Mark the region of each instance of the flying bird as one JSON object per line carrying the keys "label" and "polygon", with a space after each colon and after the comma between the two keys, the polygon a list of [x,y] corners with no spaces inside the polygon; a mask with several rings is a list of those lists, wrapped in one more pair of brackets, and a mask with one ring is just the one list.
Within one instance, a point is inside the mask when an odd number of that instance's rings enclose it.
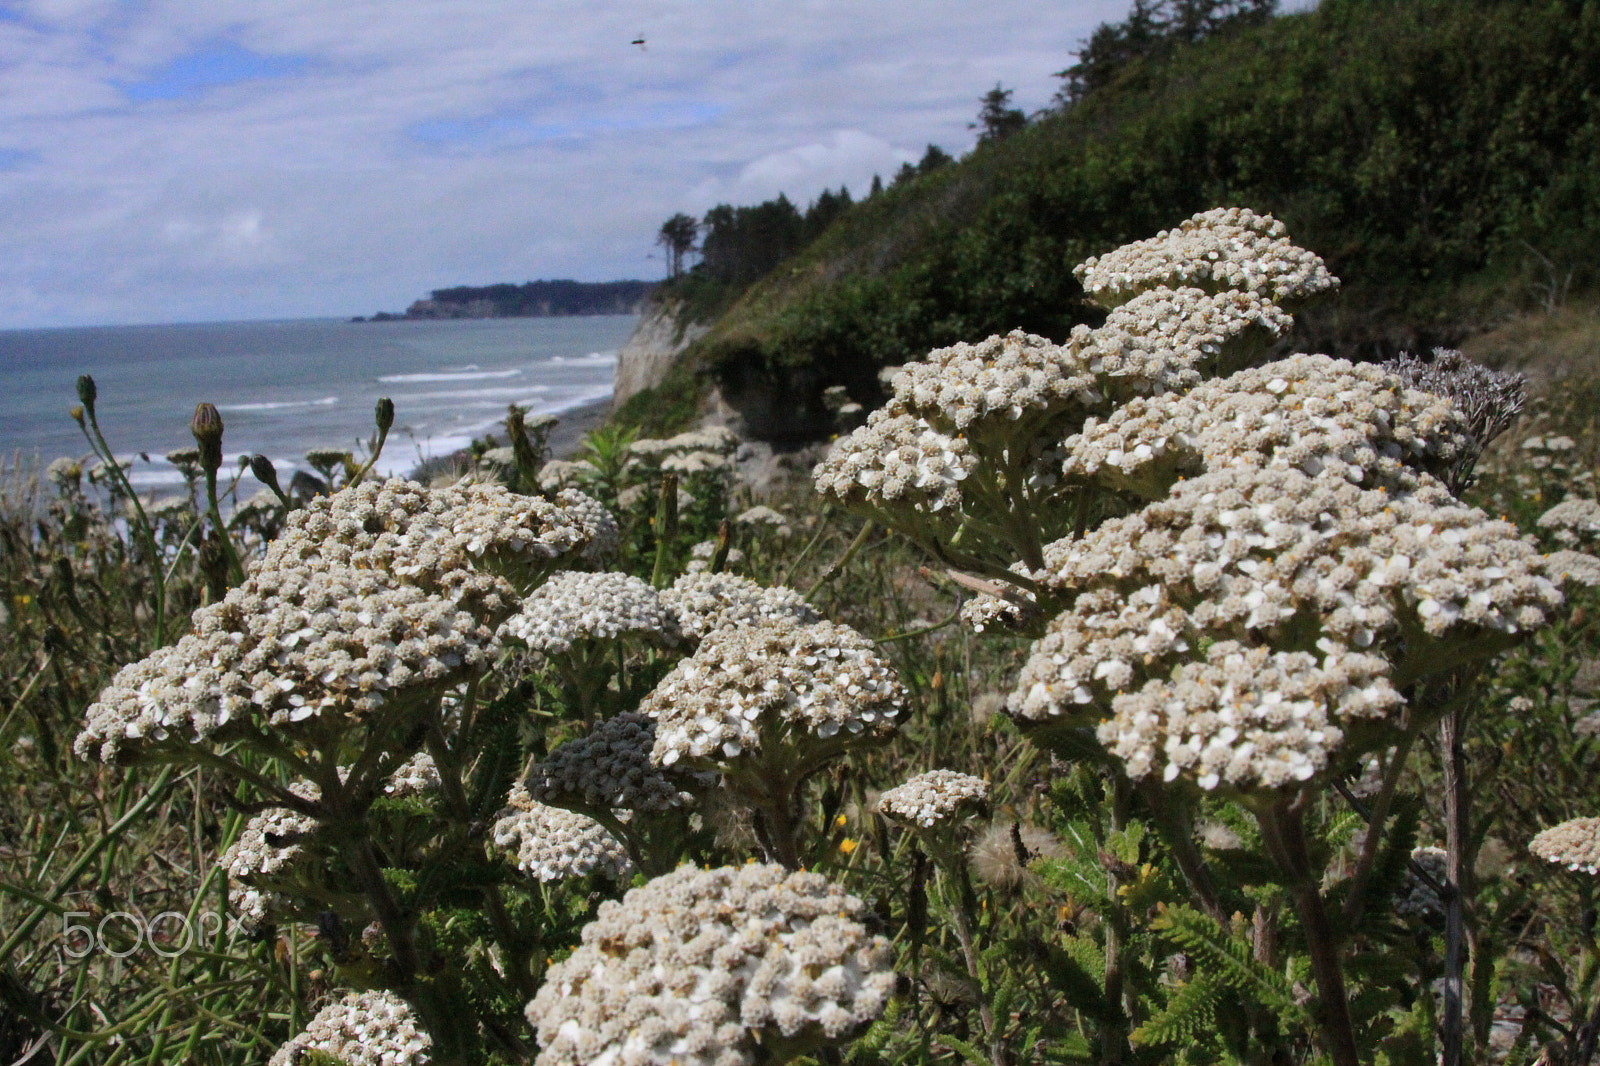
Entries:
{"label": "flying bird", "polygon": [[643,50],[645,50],[646,44],[646,39],[642,36],[638,36],[631,43],[638,46]]}

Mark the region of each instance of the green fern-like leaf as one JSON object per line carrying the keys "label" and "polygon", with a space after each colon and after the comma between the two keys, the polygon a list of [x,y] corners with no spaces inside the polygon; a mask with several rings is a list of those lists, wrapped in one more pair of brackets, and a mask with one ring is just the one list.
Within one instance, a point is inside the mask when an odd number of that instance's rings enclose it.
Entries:
{"label": "green fern-like leaf", "polygon": [[1283,975],[1254,960],[1252,945],[1220,928],[1213,920],[1191,907],[1182,904],[1162,907],[1151,927],[1199,959],[1213,978],[1225,986],[1252,997],[1282,1017],[1300,1026],[1309,1026],[1312,1020],[1305,1009],[1295,1002],[1292,983]]}
{"label": "green fern-like leaf", "polygon": [[1201,975],[1177,987],[1161,1010],[1130,1034],[1131,1041],[1138,1047],[1189,1042],[1200,1034],[1214,1031],[1216,1007],[1222,991],[1222,985],[1212,977]]}
{"label": "green fern-like leaf", "polygon": [[938,1043],[960,1055],[962,1059],[973,1066],[994,1066],[988,1056],[972,1044],[950,1035],[945,1034],[938,1037]]}

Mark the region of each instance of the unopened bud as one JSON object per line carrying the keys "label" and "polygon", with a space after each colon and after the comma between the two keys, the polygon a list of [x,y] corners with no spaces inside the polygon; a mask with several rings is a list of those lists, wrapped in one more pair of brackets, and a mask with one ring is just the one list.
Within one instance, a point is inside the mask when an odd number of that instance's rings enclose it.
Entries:
{"label": "unopened bud", "polygon": [[191,424],[191,430],[199,447],[201,468],[213,474],[222,466],[222,439],[224,428],[223,421],[216,407],[209,403],[199,403],[196,408]]}
{"label": "unopened bud", "polygon": [[94,411],[94,407],[97,397],[97,387],[91,375],[83,374],[77,380],[77,392],[80,400],[87,412],[92,416]]}
{"label": "unopened bud", "polygon": [[382,397],[376,402],[375,416],[377,428],[381,434],[386,434],[393,425],[395,414],[393,401],[387,397]]}
{"label": "unopened bud", "polygon": [[256,454],[249,457],[249,465],[252,473],[257,480],[281,495],[282,491],[279,485],[278,479],[274,465],[268,457],[263,454]]}
{"label": "unopened bud", "polygon": [[74,420],[82,427],[85,423],[85,412],[83,407],[80,405],[70,408],[69,413]]}

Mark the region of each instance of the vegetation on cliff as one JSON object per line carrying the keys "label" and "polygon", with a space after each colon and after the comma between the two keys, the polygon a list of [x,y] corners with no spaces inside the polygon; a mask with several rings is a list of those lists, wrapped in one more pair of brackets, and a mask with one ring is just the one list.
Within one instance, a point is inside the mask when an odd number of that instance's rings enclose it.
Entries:
{"label": "vegetation on cliff", "polygon": [[403,315],[380,312],[372,317],[374,321],[411,318],[545,317],[583,315],[632,314],[641,311],[655,284],[637,279],[595,283],[558,279],[531,281],[521,284],[501,283],[484,286],[459,286],[433,290],[427,299],[415,301]]}
{"label": "vegetation on cliff", "polygon": [[[986,140],[954,166],[930,168],[849,206],[822,234],[748,287],[689,354],[676,388],[714,378],[755,429],[775,438],[814,436],[828,426],[821,390],[838,384],[869,406],[883,399],[876,372],[944,345],[1019,328],[1060,340],[1077,324],[1099,321],[1069,270],[1071,263],[1215,204],[1245,204],[1281,218],[1348,283],[1338,305],[1301,322],[1301,343],[1341,354],[1377,354],[1458,341],[1521,308],[1556,306],[1571,292],[1592,288],[1600,233],[1600,99],[1600,5],[1588,0],[1327,0],[1314,10],[1270,19],[1248,18],[1229,31],[1116,55],[1083,90],[1011,136]],[[660,409],[648,396],[633,411]]]}

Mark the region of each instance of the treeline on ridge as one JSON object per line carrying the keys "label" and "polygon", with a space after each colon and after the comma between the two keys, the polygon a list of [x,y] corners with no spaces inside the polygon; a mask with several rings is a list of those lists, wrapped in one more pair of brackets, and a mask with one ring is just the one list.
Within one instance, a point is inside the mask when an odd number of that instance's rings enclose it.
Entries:
{"label": "treeline on ridge", "polygon": [[[1284,219],[1299,244],[1318,250],[1346,285],[1334,308],[1301,318],[1312,344],[1340,354],[1374,355],[1452,341],[1516,308],[1594,286],[1600,231],[1600,0],[1326,0],[1311,11],[1270,17],[1270,3],[1211,3],[1211,22],[1183,23],[1184,0],[1136,4],[1130,22],[1102,27],[1066,71],[1056,105],[1003,137],[985,138],[960,162],[914,173],[838,212],[831,225],[740,292],[663,390],[694,391],[693,372],[711,374],[757,433],[777,439],[826,433],[822,389],[843,384],[860,403],[878,402],[877,369],[924,356],[930,349],[1020,327],[1059,340],[1079,321],[1095,322],[1070,268],[1080,260],[1218,205],[1246,205]],[[686,405],[646,393],[622,417],[683,415]],[[663,285],[661,299],[693,288],[699,268]]]}
{"label": "treeline on ridge", "polygon": [[459,286],[432,290],[428,298],[413,302],[403,315],[381,312],[373,316],[373,322],[396,319],[441,318],[535,317],[620,314],[635,314],[642,309],[655,286],[654,282],[631,280],[593,283],[564,279],[531,281],[521,284],[502,283],[483,286]]}

